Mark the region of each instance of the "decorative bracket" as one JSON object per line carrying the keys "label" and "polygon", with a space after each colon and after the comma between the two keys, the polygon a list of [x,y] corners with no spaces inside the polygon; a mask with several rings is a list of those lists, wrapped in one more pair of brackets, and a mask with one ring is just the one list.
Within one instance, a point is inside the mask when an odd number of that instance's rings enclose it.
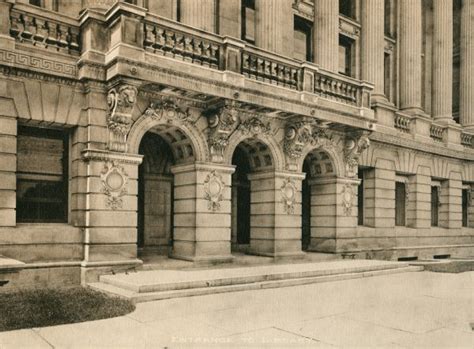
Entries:
{"label": "decorative bracket", "polygon": [[102,192],[107,196],[106,206],[114,210],[122,208],[123,203],[122,196],[126,195],[128,191],[127,192],[128,175],[125,171],[123,167],[116,161],[111,161],[109,162],[105,162],[104,167],[101,174],[102,188]]}
{"label": "decorative bracket", "polygon": [[224,184],[221,176],[214,170],[207,176],[204,182],[205,198],[208,202],[208,209],[214,212],[220,210],[220,202],[222,201],[223,197]]}
{"label": "decorative bracket", "polygon": [[356,177],[357,173],[360,154],[370,146],[370,142],[369,138],[370,132],[368,131],[362,131],[353,135],[346,137],[344,144],[344,157],[346,165],[346,175],[349,177]]}
{"label": "decorative bracket", "polygon": [[137,88],[130,85],[123,85],[110,90],[107,96],[108,111],[107,116],[107,123],[109,132],[108,147],[109,150],[120,152],[127,152],[127,137],[133,122],[132,119],[132,112],[137,99]]}

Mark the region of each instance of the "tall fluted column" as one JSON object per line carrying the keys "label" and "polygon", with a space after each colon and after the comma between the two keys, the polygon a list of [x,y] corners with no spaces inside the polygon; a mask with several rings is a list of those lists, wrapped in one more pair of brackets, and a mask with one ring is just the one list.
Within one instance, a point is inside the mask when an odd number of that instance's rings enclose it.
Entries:
{"label": "tall fluted column", "polygon": [[370,82],[374,84],[374,89],[372,93],[372,99],[386,99],[384,95],[384,53],[383,49],[385,44],[384,35],[384,0],[362,0],[361,19],[361,79]]}
{"label": "tall fluted column", "polygon": [[461,15],[461,33],[460,56],[460,60],[461,64],[460,69],[460,103],[459,107],[461,124],[467,129],[474,130],[474,0],[463,0],[463,3]]}
{"label": "tall fluted column", "polygon": [[400,0],[400,38],[399,42],[400,48],[400,108],[410,112],[414,112],[421,111],[422,103],[422,61],[421,57],[422,51],[422,0]]}
{"label": "tall fluted column", "polygon": [[339,25],[339,2],[334,0],[315,0],[314,5],[314,18],[315,18],[313,27],[314,53],[314,62],[324,69],[334,72],[338,72]]}
{"label": "tall fluted column", "polygon": [[432,63],[432,115],[435,120],[444,121],[448,121],[452,120],[452,101],[453,65],[453,5],[452,0],[437,0],[433,2],[433,40]]}
{"label": "tall fluted column", "polygon": [[216,9],[215,0],[180,0],[180,21],[185,24],[210,32],[215,32],[216,16]]}
{"label": "tall fluted column", "polygon": [[291,56],[293,52],[293,17],[292,0],[256,0],[256,35],[255,42],[257,46],[269,51],[275,52],[284,55]]}

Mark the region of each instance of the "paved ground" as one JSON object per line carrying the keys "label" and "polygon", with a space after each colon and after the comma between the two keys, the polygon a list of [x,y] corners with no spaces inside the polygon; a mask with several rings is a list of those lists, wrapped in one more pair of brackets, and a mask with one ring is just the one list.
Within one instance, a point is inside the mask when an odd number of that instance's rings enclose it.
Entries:
{"label": "paved ground", "polygon": [[136,312],[124,317],[78,324],[0,333],[0,348],[20,348],[24,347],[47,348],[176,348],[213,347],[217,348],[308,347],[338,347],[411,348],[415,347],[474,348],[474,333],[469,325],[474,319],[474,272],[451,274],[416,272],[293,287],[185,298],[138,304]]}

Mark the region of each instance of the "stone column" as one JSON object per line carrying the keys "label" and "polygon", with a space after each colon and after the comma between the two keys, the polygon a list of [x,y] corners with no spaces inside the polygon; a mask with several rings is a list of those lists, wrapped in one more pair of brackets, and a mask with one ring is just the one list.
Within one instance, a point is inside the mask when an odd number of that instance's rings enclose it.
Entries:
{"label": "stone column", "polygon": [[220,0],[219,5],[219,26],[218,31],[219,35],[226,36],[230,36],[237,39],[241,38],[242,23],[241,22],[242,17],[241,12],[241,1],[229,0]]}
{"label": "stone column", "polygon": [[453,5],[452,0],[437,0],[433,2],[433,35],[432,68],[432,115],[435,120],[446,122],[452,120],[452,107],[453,51]]}
{"label": "stone column", "polygon": [[314,3],[314,20],[313,31],[314,63],[318,64],[320,67],[329,71],[337,73],[338,71],[339,39],[339,2],[334,0],[316,0]]}
{"label": "stone column", "polygon": [[399,60],[400,64],[400,108],[413,113],[420,112],[422,107],[422,61],[421,57],[422,51],[422,0],[400,0],[400,27],[399,52],[400,56]]}
{"label": "stone column", "polygon": [[151,1],[148,1],[148,8],[149,12],[164,17],[174,20],[176,20],[177,10],[177,1],[173,0],[155,0]]}
{"label": "stone column", "polygon": [[235,170],[233,166],[212,164],[175,165],[171,170],[174,175],[174,235],[172,253],[172,257],[187,260],[199,262],[224,262],[232,260],[231,249],[231,175]]}
{"label": "stone column", "polygon": [[284,55],[291,56],[293,52],[293,12],[291,0],[256,0],[256,35],[255,42],[257,46],[263,49]]}
{"label": "stone column", "polygon": [[254,173],[247,176],[251,182],[251,207],[250,236],[250,253],[258,255],[269,256],[277,258],[282,257],[300,256],[303,255],[301,242],[302,234],[301,205],[301,187],[304,174],[299,174],[284,172],[278,172],[271,171],[267,172]]}
{"label": "stone column", "polygon": [[357,248],[357,243],[355,234],[357,225],[357,187],[360,181],[356,180],[341,178],[331,178],[327,179],[314,179],[310,181],[311,193],[311,241],[308,251],[328,252],[332,253],[350,250]]}
{"label": "stone column", "polygon": [[474,0],[463,0],[463,3],[461,13],[461,32],[460,55],[460,101],[459,105],[460,115],[460,122],[467,130],[474,130]]}
{"label": "stone column", "polygon": [[216,32],[216,9],[215,0],[180,0],[180,21],[185,24],[210,32]]}
{"label": "stone column", "polygon": [[384,52],[383,47],[385,46],[384,33],[384,0],[362,0],[361,19],[361,79],[374,84],[374,89],[372,92],[372,100],[386,100],[384,93]]}

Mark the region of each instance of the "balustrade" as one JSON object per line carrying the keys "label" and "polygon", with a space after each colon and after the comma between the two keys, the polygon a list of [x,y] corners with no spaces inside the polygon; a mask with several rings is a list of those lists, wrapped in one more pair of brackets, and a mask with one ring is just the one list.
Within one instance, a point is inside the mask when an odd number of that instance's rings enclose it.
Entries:
{"label": "balustrade", "polygon": [[407,116],[403,115],[396,114],[394,118],[394,127],[398,129],[403,132],[407,132],[406,133],[410,132],[410,126],[411,118]]}
{"label": "balustrade", "polygon": [[436,125],[431,125],[430,130],[430,137],[435,140],[438,141],[443,141],[443,140],[445,129],[444,127]]}

